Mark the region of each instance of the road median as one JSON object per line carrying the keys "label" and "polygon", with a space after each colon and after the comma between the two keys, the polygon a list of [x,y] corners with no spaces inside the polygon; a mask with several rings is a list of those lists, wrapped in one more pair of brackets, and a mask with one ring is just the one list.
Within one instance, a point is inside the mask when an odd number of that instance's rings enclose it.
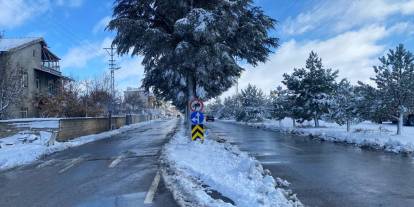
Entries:
{"label": "road median", "polygon": [[168,188],[172,193],[176,201],[182,206],[244,206],[248,207],[255,206],[303,206],[301,203],[291,191],[286,189],[286,183],[280,179],[275,179],[271,176],[269,171],[263,169],[263,166],[256,160],[246,153],[239,150],[238,148],[227,143],[220,143],[208,137],[203,143],[196,141],[192,141],[186,136],[189,132],[181,124],[169,143],[164,146],[161,156],[161,174]]}

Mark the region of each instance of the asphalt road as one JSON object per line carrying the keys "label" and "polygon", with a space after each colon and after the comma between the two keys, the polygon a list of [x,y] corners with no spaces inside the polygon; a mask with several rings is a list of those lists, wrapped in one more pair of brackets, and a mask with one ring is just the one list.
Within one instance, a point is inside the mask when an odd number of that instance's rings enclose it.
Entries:
{"label": "asphalt road", "polygon": [[0,206],[20,207],[58,207],[74,206],[79,207],[109,207],[118,206],[122,207],[137,206],[152,206],[173,207],[178,206],[162,182],[162,178],[157,184],[158,158],[161,147],[168,140],[166,135],[175,127],[176,119],[168,121],[154,121],[152,124],[135,129],[116,136],[53,154],[34,164],[7,171],[0,172]]}
{"label": "asphalt road", "polygon": [[265,168],[269,169],[273,175],[288,180],[291,184],[291,189],[297,194],[299,199],[307,206],[333,207],[337,206],[350,207],[380,207],[384,206],[399,207],[408,207],[414,206],[414,161],[413,157],[379,151],[367,150],[349,145],[312,140],[307,137],[296,136],[224,122],[208,122],[206,126],[210,133],[220,136],[232,143],[238,145],[241,150],[249,152],[259,160]]}

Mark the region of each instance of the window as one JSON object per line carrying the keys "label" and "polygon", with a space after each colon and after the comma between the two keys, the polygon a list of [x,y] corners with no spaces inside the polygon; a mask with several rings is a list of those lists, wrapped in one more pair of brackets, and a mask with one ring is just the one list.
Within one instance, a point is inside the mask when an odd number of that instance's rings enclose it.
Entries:
{"label": "window", "polygon": [[22,87],[27,88],[28,86],[28,73],[27,72],[23,72],[22,77],[22,81],[21,79],[22,85]]}
{"label": "window", "polygon": [[56,94],[54,93],[55,91],[54,90],[55,86],[54,88],[54,83],[51,81],[49,81],[48,86],[48,90],[50,94]]}
{"label": "window", "polygon": [[26,107],[22,107],[20,113],[21,118],[27,118],[28,116],[28,108]]}
{"label": "window", "polygon": [[33,57],[37,56],[36,55],[36,50],[34,48],[33,53]]}
{"label": "window", "polygon": [[40,79],[38,78],[36,78],[36,88],[39,89],[40,89]]}

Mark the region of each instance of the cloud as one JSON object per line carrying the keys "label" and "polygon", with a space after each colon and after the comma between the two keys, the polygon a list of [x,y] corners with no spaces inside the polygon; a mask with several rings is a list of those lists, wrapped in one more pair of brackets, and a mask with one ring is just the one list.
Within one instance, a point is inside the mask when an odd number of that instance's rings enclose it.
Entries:
{"label": "cloud", "polygon": [[359,1],[339,0],[337,1],[323,1],[315,6],[314,8],[307,12],[300,13],[299,15],[294,18],[289,18],[282,24],[282,30],[285,34],[292,35],[303,34],[303,33],[317,29],[324,29],[331,30],[335,32],[341,32],[358,27],[362,27],[373,24],[382,22],[391,16],[399,14],[400,15],[414,15],[414,0],[379,0]]}
{"label": "cloud", "polygon": [[[254,68],[249,66],[242,76],[239,81],[239,88],[243,89],[250,83],[254,84],[263,90],[267,93],[271,90],[275,89],[278,85],[282,85],[283,74],[292,72],[294,68],[299,68],[304,67],[306,59],[312,50],[319,54],[325,67],[339,70],[339,78],[346,78],[355,83],[359,80],[367,82],[374,73],[372,66],[378,64],[378,57],[383,55],[388,48],[380,42],[384,39],[397,31],[402,33],[407,31],[407,23],[400,23],[388,28],[381,26],[369,26],[356,31],[349,31],[325,40],[297,41],[294,39],[284,42],[276,52],[270,56],[269,61]],[[235,93],[235,88],[233,87],[222,96],[227,96]]]}
{"label": "cloud", "polygon": [[103,18],[93,27],[92,33],[97,34],[99,32],[104,31],[104,30],[110,21],[111,20],[111,16],[107,16]]}
{"label": "cloud", "polygon": [[[113,39],[108,37],[99,42],[90,43],[86,43],[83,45],[69,49],[67,53],[62,57],[61,64],[62,69],[70,73],[76,71],[90,69],[86,67],[89,67],[93,61],[98,61],[106,64],[108,59],[108,53],[102,49],[105,48],[110,47]],[[120,69],[115,71],[115,75],[116,87],[121,90],[124,90],[128,87],[137,87],[141,86],[141,81],[144,76],[144,67],[141,63],[143,57],[136,57],[125,56],[121,57],[116,57],[116,62]],[[106,68],[98,73],[109,72]]]}
{"label": "cloud", "polygon": [[50,7],[49,0],[30,0],[26,1],[22,0],[12,0],[14,1],[6,0],[0,0],[0,6],[1,10],[0,15],[0,27],[11,28],[21,25],[32,17],[43,13],[47,11]]}
{"label": "cloud", "polygon": [[103,48],[108,47],[110,47],[112,40],[111,38],[105,38],[100,42],[90,43],[86,41],[84,44],[77,47],[70,48],[66,54],[62,57],[61,63],[61,67],[64,69],[69,68],[73,69],[74,68],[83,69],[88,65],[89,61],[99,57],[104,57],[106,54]]}
{"label": "cloud", "polygon": [[142,57],[128,57],[130,56],[122,58],[119,60],[120,69],[115,72],[115,79],[117,84],[117,88],[123,90],[124,90],[128,87],[140,87],[141,85],[141,81],[144,76],[144,67],[141,63],[142,61]]}

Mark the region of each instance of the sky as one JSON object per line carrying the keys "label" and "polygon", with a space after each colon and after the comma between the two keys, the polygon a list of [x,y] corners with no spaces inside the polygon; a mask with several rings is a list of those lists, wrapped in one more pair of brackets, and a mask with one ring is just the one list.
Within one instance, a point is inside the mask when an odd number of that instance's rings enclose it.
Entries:
{"label": "sky", "polygon": [[[266,14],[277,20],[277,24],[274,30],[270,31],[271,35],[280,39],[279,45],[269,57],[267,61],[256,66],[242,65],[246,69],[239,81],[239,88],[244,88],[250,83],[256,85],[267,93],[280,85],[283,73],[291,73],[294,68],[304,67],[306,59],[312,50],[318,53],[322,60],[325,67],[339,70],[339,78],[348,78],[353,84],[358,81],[369,82],[369,78],[373,76],[372,66],[379,64],[378,57],[385,55],[389,49],[394,49],[399,43],[403,43],[408,49],[414,52],[414,0],[337,0],[333,1],[319,0],[255,0],[254,5],[262,7]],[[111,20],[113,0],[0,0],[0,31],[4,31],[6,37],[10,38],[19,37],[43,37],[53,52],[61,58],[61,67],[64,74],[78,80],[92,79],[108,72],[107,65],[108,55],[102,48],[109,47],[114,34],[105,30],[105,25]],[[121,69],[115,72],[117,89],[123,90],[127,87],[138,87],[144,74],[143,67],[140,63],[143,57],[135,57],[126,56],[117,58]],[[235,87],[223,94],[227,96],[235,93]]]}

